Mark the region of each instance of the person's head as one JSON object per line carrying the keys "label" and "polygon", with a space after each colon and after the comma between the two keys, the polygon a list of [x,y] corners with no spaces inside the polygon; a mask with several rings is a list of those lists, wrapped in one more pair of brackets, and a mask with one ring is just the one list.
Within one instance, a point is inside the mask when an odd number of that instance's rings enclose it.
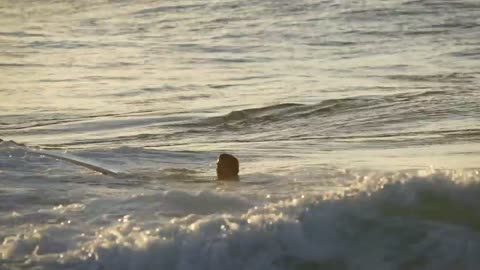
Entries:
{"label": "person's head", "polygon": [[237,158],[232,155],[223,153],[218,158],[216,170],[217,174],[217,179],[220,180],[238,180],[239,166],[239,162]]}

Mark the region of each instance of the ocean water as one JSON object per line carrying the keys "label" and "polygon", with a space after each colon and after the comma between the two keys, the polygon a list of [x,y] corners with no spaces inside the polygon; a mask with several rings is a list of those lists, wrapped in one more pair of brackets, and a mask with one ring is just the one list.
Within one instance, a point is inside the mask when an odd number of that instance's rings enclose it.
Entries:
{"label": "ocean water", "polygon": [[[23,1],[0,0],[0,139],[0,265],[0,269],[117,269],[326,269],[330,270],[393,269],[471,270],[480,268],[480,2],[471,0],[362,0],[277,0],[157,1],[149,0]],[[240,158],[240,182],[215,182],[215,158],[224,151]]]}

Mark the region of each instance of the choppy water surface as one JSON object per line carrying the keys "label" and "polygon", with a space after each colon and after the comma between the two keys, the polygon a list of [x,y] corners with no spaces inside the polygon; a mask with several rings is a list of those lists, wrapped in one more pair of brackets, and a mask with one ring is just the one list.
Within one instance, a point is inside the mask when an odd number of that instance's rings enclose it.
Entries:
{"label": "choppy water surface", "polygon": [[[475,1],[436,0],[432,1],[235,1],[14,1],[0,0],[0,139],[17,141],[0,143],[0,269],[457,269],[476,269],[480,262],[479,166],[480,156],[480,4]],[[232,152],[240,158],[242,175],[239,183],[213,182],[216,156],[222,152]],[[103,176],[91,168],[112,172]]]}

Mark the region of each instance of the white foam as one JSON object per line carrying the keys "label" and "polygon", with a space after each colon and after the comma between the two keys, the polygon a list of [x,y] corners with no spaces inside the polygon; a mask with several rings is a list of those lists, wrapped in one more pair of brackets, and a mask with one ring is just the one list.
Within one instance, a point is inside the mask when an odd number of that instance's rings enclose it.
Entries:
{"label": "white foam", "polygon": [[[97,229],[93,234],[66,238],[79,232],[69,228],[68,224],[61,226],[48,226],[26,234],[5,239],[0,249],[4,259],[16,259],[28,257],[31,264],[48,269],[62,269],[66,266],[71,269],[318,269],[476,269],[480,262],[480,217],[477,212],[480,188],[478,175],[474,172],[455,176],[435,173],[424,177],[401,174],[384,175],[380,178],[371,176],[349,192],[329,195],[295,195],[290,199],[267,203],[238,214],[232,213],[220,214],[207,205],[199,208],[199,213],[171,219],[155,228],[141,220],[127,217],[118,220],[115,224]],[[177,191],[169,191],[150,198],[146,195],[131,199],[135,200],[163,198],[168,203],[185,203],[178,208],[192,209],[201,201],[210,201],[213,205],[224,202],[232,207],[247,207],[248,203],[238,198],[207,192],[189,194]]]}

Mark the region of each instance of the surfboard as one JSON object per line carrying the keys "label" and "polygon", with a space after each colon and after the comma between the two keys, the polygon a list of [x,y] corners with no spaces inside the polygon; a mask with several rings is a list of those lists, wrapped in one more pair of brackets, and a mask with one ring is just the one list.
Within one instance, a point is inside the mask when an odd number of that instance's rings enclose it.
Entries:
{"label": "surfboard", "polygon": [[28,149],[27,147],[27,153],[39,156],[44,156],[60,160],[79,166],[86,168],[90,170],[98,172],[105,175],[110,175],[114,176],[119,174],[120,172],[112,169],[108,169],[100,165],[94,164],[93,161],[84,160],[78,157],[69,155],[65,153],[61,152],[55,152],[51,151]]}

